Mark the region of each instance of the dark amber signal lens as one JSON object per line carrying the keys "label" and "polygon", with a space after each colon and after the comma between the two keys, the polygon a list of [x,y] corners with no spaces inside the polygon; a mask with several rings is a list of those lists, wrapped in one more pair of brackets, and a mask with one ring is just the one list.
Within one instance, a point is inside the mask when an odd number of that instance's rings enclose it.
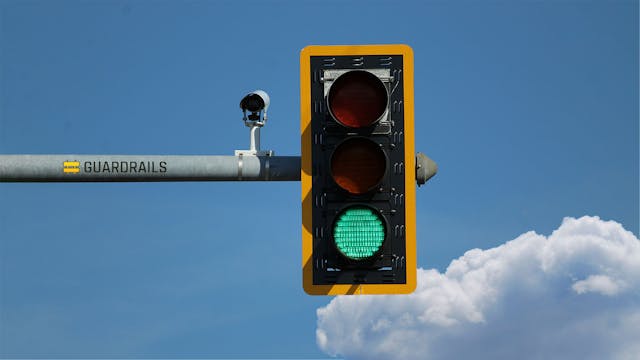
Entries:
{"label": "dark amber signal lens", "polygon": [[381,80],[373,74],[367,71],[359,70],[347,72],[339,76],[332,85],[328,94],[328,103],[330,112],[334,119],[343,125],[352,128],[360,128],[370,126],[376,123],[384,114],[386,110],[388,102],[387,90]]}
{"label": "dark amber signal lens", "polygon": [[365,138],[356,137],[346,140],[338,145],[331,158],[331,173],[334,180],[340,187],[352,194],[360,195],[368,192],[381,182],[386,170],[386,157],[379,145],[372,141]]}

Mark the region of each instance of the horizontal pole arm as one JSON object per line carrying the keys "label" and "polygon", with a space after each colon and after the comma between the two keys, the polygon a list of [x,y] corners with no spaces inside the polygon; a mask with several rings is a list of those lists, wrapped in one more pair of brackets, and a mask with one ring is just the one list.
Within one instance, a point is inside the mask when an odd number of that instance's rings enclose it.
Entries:
{"label": "horizontal pole arm", "polygon": [[235,156],[165,155],[77,155],[0,155],[0,182],[144,182],[167,181],[300,181],[301,164],[299,156],[257,156],[245,155]]}

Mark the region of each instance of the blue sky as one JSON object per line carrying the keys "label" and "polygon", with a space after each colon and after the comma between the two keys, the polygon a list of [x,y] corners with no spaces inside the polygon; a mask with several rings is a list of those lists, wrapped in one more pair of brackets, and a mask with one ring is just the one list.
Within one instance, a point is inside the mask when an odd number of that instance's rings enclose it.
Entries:
{"label": "blue sky", "polygon": [[[443,273],[451,262],[472,248],[491,249],[532,230],[546,237],[562,229],[564,217],[595,216],[618,223],[637,240],[639,230],[638,3],[631,1],[352,2],[94,1],[0,1],[0,154],[229,154],[248,147],[248,131],[242,124],[238,102],[245,93],[260,87],[270,93],[269,123],[262,133],[262,146],[281,155],[299,155],[299,51],[308,44],[408,43],[415,52],[416,147],[439,163],[439,174],[417,192],[418,266]],[[303,292],[301,277],[301,218],[299,182],[277,183],[8,184],[0,184],[0,356],[9,357],[149,357],[322,358],[332,354],[365,359],[367,352],[350,352],[336,344],[324,344],[318,333],[332,334],[329,297],[309,297]],[[632,294],[622,299],[636,315],[640,306],[638,284],[613,275],[587,274],[569,285],[577,293],[590,283],[604,294],[622,294],[629,287]],[[590,229],[610,226],[596,221]],[[578,354],[568,347],[566,359]],[[597,315],[596,305],[584,311]]]}

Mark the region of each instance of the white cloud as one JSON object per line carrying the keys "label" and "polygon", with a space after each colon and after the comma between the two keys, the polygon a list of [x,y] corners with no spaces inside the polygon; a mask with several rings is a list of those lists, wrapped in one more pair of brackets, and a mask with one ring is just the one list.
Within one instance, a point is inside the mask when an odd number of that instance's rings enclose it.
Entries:
{"label": "white cloud", "polygon": [[444,274],[434,270],[418,269],[418,287],[413,294],[406,296],[351,296],[335,297],[328,305],[317,310],[318,324],[316,332],[318,346],[328,354],[353,359],[549,359],[640,359],[640,240],[616,222],[601,220],[597,217],[583,217],[579,219],[565,218],[561,226],[548,237],[529,232],[498,247],[486,250],[472,249],[451,263]]}
{"label": "white cloud", "polygon": [[609,277],[605,275],[591,275],[585,280],[578,281],[574,283],[572,287],[578,294],[582,294],[588,292],[597,292],[602,294],[611,296],[615,295],[619,293],[624,284],[623,282],[617,282],[613,280]]}

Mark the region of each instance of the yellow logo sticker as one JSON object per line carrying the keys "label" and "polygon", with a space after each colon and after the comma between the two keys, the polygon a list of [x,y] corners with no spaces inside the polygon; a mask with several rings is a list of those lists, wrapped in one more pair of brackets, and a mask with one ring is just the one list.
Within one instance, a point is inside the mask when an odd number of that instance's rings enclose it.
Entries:
{"label": "yellow logo sticker", "polygon": [[64,161],[63,164],[63,172],[66,173],[79,173],[80,171],[80,162],[78,161]]}

